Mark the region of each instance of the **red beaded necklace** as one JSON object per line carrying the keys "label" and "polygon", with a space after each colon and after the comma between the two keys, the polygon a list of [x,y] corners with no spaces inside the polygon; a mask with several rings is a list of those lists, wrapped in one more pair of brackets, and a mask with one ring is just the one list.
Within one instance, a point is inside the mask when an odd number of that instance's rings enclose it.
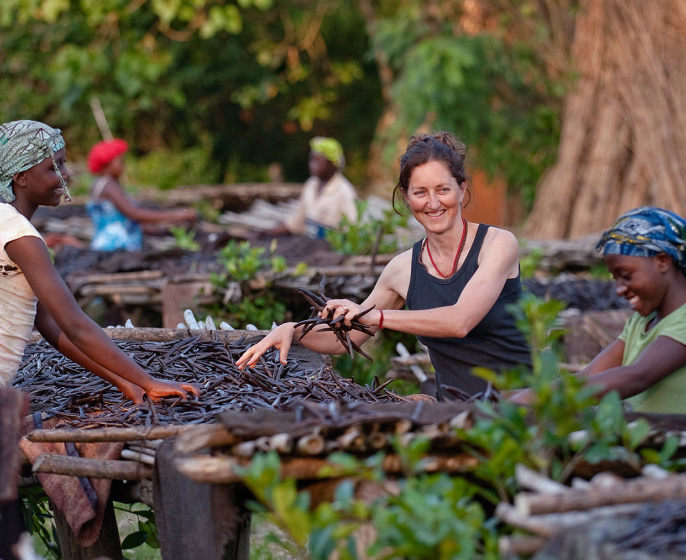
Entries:
{"label": "red beaded necklace", "polygon": [[462,217],[463,228],[463,232],[461,240],[454,261],[453,265],[452,270],[449,274],[445,275],[438,269],[432,257],[429,245],[428,237],[427,236],[426,244],[427,252],[431,262],[434,268],[439,275],[444,278],[447,278],[451,276],[456,272],[459,259],[464,247],[467,235],[468,224],[466,220]]}

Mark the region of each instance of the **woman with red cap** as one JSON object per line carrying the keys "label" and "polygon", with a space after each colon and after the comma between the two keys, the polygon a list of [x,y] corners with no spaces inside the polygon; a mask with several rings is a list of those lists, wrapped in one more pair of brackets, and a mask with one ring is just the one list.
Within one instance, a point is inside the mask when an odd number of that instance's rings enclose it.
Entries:
{"label": "woman with red cap", "polygon": [[138,207],[126,194],[119,181],[124,169],[123,155],[128,149],[127,143],[120,139],[98,142],[91,150],[88,157],[88,167],[91,172],[99,175],[91,189],[91,199],[87,206],[95,230],[91,245],[92,250],[111,251],[122,249],[136,251],[142,248],[142,225],[165,222],[169,223],[189,221],[194,221],[197,217],[194,209],[168,210],[152,210]]}

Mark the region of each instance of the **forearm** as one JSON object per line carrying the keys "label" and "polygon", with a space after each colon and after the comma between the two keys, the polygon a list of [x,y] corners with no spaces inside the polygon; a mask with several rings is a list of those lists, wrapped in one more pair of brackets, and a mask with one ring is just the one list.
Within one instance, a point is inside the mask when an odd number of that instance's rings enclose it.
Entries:
{"label": "forearm", "polygon": [[632,366],[619,366],[593,375],[586,378],[586,385],[600,388],[597,394],[599,398],[616,389],[622,399],[628,398],[644,391],[650,387],[650,384],[646,383],[645,377],[640,375]]}
{"label": "forearm", "polygon": [[[464,338],[478,322],[468,313],[459,313],[454,306],[422,310],[399,310],[395,309],[383,310],[383,328],[420,336],[435,337],[449,337]],[[379,326],[381,314],[375,310],[369,313],[374,314],[372,320],[374,325]]]}
{"label": "forearm", "polygon": [[114,373],[107,368],[102,366],[90,358],[75,346],[62,332],[55,341],[48,340],[48,342],[67,358],[115,386],[122,390],[133,382],[126,379]]}
{"label": "forearm", "polygon": [[72,359],[66,352],[78,352],[77,357],[83,356],[89,365],[74,360],[94,373],[118,386],[120,378],[144,389],[146,389],[154,379],[134,361],[117,347],[98,325],[94,323],[92,328],[82,330],[76,334],[70,333],[68,337],[64,332],[59,338],[57,349]]}
{"label": "forearm", "polygon": [[[298,327],[294,330],[293,341],[317,353],[333,355],[340,355],[348,353],[348,348],[344,346],[335,334],[331,331],[315,332],[323,327],[316,326],[305,335],[301,339],[301,335],[303,327]],[[353,342],[359,346],[366,342],[370,337],[364,333],[351,331],[350,336]]]}
{"label": "forearm", "polygon": [[136,207],[131,213],[130,219],[142,224],[151,224],[169,222],[176,222],[183,221],[187,218],[184,215],[185,210],[153,210]]}

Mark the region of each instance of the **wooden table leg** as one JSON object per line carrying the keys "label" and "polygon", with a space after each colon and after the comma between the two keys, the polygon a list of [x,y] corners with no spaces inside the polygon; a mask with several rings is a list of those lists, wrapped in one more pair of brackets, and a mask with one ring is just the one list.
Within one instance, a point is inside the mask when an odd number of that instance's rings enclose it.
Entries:
{"label": "wooden table leg", "polygon": [[112,501],[110,500],[106,506],[100,535],[97,541],[89,547],[83,547],[77,544],[75,536],[65,517],[56,507],[52,507],[55,520],[56,531],[63,560],[90,560],[100,557],[104,557],[114,560],[123,560],[119,534]]}
{"label": "wooden table leg", "polygon": [[180,474],[173,465],[173,439],[167,439],[158,449],[156,455],[155,476],[153,488],[155,509],[155,516],[163,560],[249,560],[249,539],[251,514],[243,504],[248,493],[242,485],[216,485],[195,482]]}

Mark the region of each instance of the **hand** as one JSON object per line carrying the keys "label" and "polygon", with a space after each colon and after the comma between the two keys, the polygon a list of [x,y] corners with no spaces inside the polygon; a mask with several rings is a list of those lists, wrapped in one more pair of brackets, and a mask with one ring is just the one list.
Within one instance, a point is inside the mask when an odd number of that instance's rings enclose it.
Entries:
{"label": "hand", "polygon": [[273,347],[280,350],[280,362],[286,366],[288,353],[291,346],[295,329],[295,323],[285,323],[273,330],[264,338],[258,343],[247,350],[236,362],[237,367],[242,371],[246,367],[253,368],[258,362],[260,357]]}
{"label": "hand", "polygon": [[129,399],[135,404],[143,402],[145,394],[145,390],[141,387],[133,383],[127,381],[121,378],[121,382],[116,384],[117,388]]}
{"label": "hand", "polygon": [[[349,326],[354,318],[366,308],[349,300],[345,299],[332,299],[327,301],[326,305],[318,315],[323,318],[330,317],[334,320],[343,315],[345,316],[344,323]],[[358,319],[359,322],[368,326],[378,326],[380,321],[381,314],[378,310],[373,310]]]}
{"label": "hand", "polygon": [[152,378],[151,377],[151,382],[146,384],[144,388],[146,394],[153,400],[158,400],[167,396],[180,396],[184,398],[188,398],[188,393],[192,393],[198,397],[200,394],[200,390],[192,384],[188,383],[180,383]]}

